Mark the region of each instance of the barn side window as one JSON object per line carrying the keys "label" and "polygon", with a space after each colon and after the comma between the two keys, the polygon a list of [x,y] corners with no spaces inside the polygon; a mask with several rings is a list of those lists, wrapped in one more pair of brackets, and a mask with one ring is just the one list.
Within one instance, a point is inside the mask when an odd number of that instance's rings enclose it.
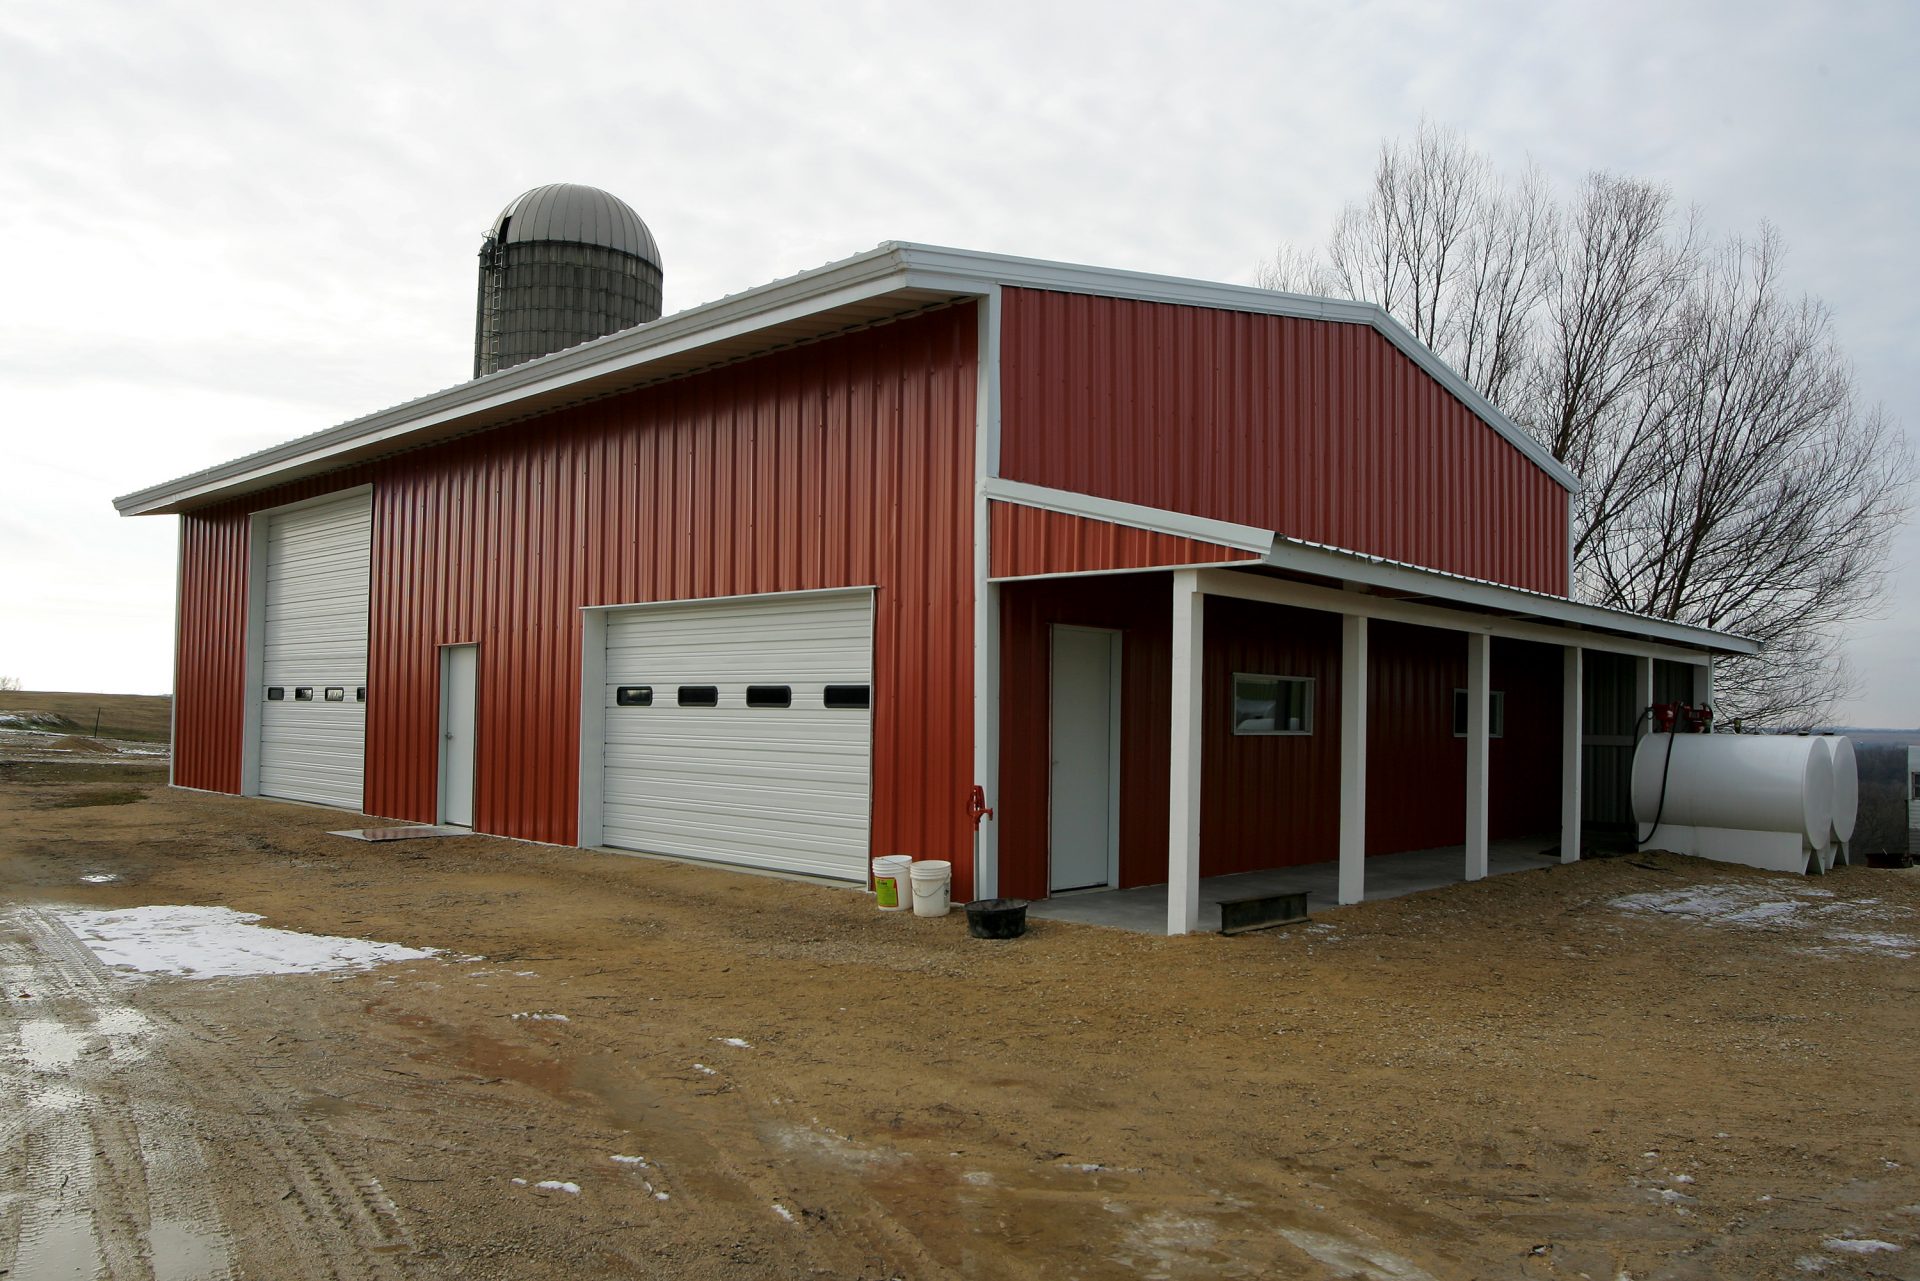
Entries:
{"label": "barn side window", "polygon": [[1241,736],[1309,735],[1314,732],[1313,721],[1315,682],[1313,678],[1236,673],[1233,679],[1233,733]]}
{"label": "barn side window", "polygon": [[716,707],[718,700],[717,686],[709,685],[696,686],[687,685],[678,687],[677,705],[684,707]]}
{"label": "barn side window", "polygon": [[746,692],[746,705],[750,708],[790,708],[792,703],[791,687],[786,685],[748,685]]}
{"label": "barn side window", "polygon": [[870,686],[863,684],[845,684],[841,685],[827,685],[824,690],[823,702],[825,707],[831,709],[868,709],[871,703]]}
{"label": "barn side window", "polygon": [[[1468,691],[1456,688],[1453,692],[1453,737],[1465,737],[1467,733],[1468,715]],[[1489,738],[1500,738],[1504,736],[1504,691],[1490,691],[1489,706]]]}

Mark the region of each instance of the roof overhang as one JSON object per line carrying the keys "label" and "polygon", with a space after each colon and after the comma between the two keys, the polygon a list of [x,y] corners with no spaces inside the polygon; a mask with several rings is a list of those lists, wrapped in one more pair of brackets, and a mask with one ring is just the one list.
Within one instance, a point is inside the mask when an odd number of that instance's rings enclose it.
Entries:
{"label": "roof overhang", "polygon": [[1001,287],[1032,288],[1367,325],[1380,333],[1562,486],[1576,491],[1577,480],[1525,431],[1510,421],[1384,311],[1368,303],[1324,299],[1197,280],[889,241],[876,249],[501,371],[113,500],[121,515],[177,513],[488,429],[969,298],[986,297]]}
{"label": "roof overhang", "polygon": [[[1449,573],[1290,537],[1249,526],[1007,480],[989,479],[984,487],[989,498],[1201,541],[1261,555],[1259,566],[1237,566],[1217,573],[1245,575],[1253,569],[1336,584],[1348,596],[1377,594],[1404,607],[1396,611],[1410,619],[1421,617],[1415,607],[1423,605],[1521,624],[1625,638],[1711,654],[1750,655],[1759,653],[1762,645],[1748,637]],[[1515,626],[1506,631],[1539,634],[1534,626]],[[1566,636],[1563,643],[1577,643],[1577,636]]]}

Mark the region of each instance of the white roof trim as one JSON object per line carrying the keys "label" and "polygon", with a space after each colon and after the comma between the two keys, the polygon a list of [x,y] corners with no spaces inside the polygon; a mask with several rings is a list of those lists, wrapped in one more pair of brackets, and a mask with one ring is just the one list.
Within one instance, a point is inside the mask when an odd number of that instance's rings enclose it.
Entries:
{"label": "white roof trim", "polygon": [[[1249,526],[992,477],[983,484],[988,498],[1257,552],[1273,568],[1559,624],[1564,626],[1621,632],[1683,646],[1737,654],[1757,654],[1761,646],[1750,638],[1437,570],[1266,531]],[[1048,577],[1086,576],[1079,573],[1065,573]]]}
{"label": "white roof trim", "polygon": [[990,499],[1221,545],[1267,557],[1271,553],[1277,536],[1271,531],[1225,521],[998,478],[989,478],[983,483],[986,496]]}
{"label": "white roof trim", "polygon": [[1682,645],[1735,654],[1758,654],[1762,646],[1750,638],[1628,611],[1573,601],[1568,598],[1413,565],[1363,553],[1278,535],[1266,561],[1270,566],[1508,613],[1549,620],[1571,626],[1620,631]]}
{"label": "white roof trim", "polygon": [[1367,325],[1377,331],[1570,492],[1578,481],[1533,438],[1496,409],[1380,308],[1368,303],[1316,298],[1221,283],[890,241],[873,250],[504,370],[114,500],[122,515],[176,512],[502,423],[645,383],[648,366],[662,366],[657,377],[669,377],[700,350],[767,331],[769,350],[810,336],[774,333],[781,326],[809,322],[819,335],[874,320],[876,305],[897,301],[896,315],[957,298],[987,296],[1003,285]]}

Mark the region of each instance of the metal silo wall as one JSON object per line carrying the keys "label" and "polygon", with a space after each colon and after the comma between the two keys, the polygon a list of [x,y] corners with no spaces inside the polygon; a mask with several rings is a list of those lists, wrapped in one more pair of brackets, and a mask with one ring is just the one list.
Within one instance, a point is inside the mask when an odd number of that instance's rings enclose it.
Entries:
{"label": "metal silo wall", "polygon": [[662,273],[659,267],[638,257],[602,246],[556,241],[489,245],[481,261],[474,376],[481,376],[659,318],[662,306]]}

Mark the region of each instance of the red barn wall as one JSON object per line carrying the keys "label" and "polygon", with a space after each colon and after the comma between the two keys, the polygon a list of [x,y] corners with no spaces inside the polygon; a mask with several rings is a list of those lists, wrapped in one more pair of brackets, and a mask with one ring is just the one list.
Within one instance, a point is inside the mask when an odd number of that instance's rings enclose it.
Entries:
{"label": "red barn wall", "polygon": [[955,858],[958,894],[970,892],[970,828],[962,812],[971,774],[971,545],[976,318],[965,305],[585,405],[186,516],[178,673],[178,783],[237,792],[243,715],[248,513],[368,481],[374,488],[366,801],[369,813],[427,822],[436,818],[438,646],[468,641],[480,644],[475,825],[486,832],[566,844],[576,839],[581,606],[863,585],[877,586],[873,849]]}
{"label": "red barn wall", "polygon": [[1119,861],[1121,885],[1152,884],[1166,879],[1171,668],[1171,577],[1163,572],[1007,583],[1001,589],[1001,758],[997,809],[1000,892],[1013,897],[1040,898],[1047,896],[1050,763],[1050,627],[1055,624],[1109,628],[1122,632]]}
{"label": "red barn wall", "polygon": [[[1369,627],[1369,671],[1367,837],[1369,854],[1461,844],[1465,838],[1466,739],[1453,737],[1453,690],[1466,688],[1466,636],[1462,633],[1375,620]],[[1490,688],[1505,693],[1505,735],[1489,742],[1489,836],[1496,840],[1557,833],[1559,827],[1562,672],[1561,648],[1494,637],[1490,654]]]}
{"label": "red barn wall", "polygon": [[1004,291],[1002,326],[1002,474],[1011,479],[1236,522],[1444,571],[1565,595],[1567,491],[1380,334],[1362,325],[1011,288]]}

